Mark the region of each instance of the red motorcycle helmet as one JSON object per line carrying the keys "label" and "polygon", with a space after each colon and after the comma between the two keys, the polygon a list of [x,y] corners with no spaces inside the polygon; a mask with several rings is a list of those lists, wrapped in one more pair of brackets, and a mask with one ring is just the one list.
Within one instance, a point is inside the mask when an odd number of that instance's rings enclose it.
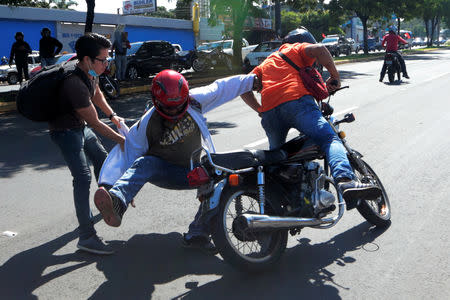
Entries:
{"label": "red motorcycle helmet", "polygon": [[151,88],[152,100],[156,110],[161,116],[170,121],[175,121],[181,118],[185,113],[189,105],[189,89],[188,84],[183,75],[173,70],[163,70],[154,77]]}

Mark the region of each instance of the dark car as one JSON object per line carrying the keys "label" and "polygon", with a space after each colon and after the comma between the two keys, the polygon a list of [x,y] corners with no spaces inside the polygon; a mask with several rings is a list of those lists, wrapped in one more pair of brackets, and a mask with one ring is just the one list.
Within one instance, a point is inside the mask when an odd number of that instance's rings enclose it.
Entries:
{"label": "dark car", "polygon": [[367,41],[368,47],[368,51],[372,51],[375,52],[376,50],[381,51],[383,48],[379,39],[373,38],[368,38]]}
{"label": "dark car", "polygon": [[344,36],[338,35],[328,35],[323,39],[321,43],[326,46],[329,51],[332,55],[337,57],[341,54],[343,54],[350,55],[352,51],[352,46],[349,42]]}
{"label": "dark car", "polygon": [[155,74],[165,69],[169,69],[178,70],[178,58],[175,52],[175,50],[172,44],[166,41],[158,40],[154,40],[152,41],[139,42],[131,43],[131,47],[127,53],[127,67],[126,76],[130,79],[135,79],[138,77],[147,77],[151,74]]}

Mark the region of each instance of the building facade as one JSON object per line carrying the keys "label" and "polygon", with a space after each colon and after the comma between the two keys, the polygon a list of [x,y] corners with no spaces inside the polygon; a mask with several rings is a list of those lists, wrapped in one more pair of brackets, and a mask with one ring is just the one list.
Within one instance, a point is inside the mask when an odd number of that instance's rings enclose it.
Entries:
{"label": "building facade", "polygon": [[[42,28],[47,27],[52,31],[52,36],[55,37],[63,43],[63,50],[70,53],[75,52],[74,46],[76,39],[84,33],[84,25],[87,13],[75,11],[11,6],[0,5],[0,31],[5,42],[0,43],[0,56],[9,56],[15,33],[19,31],[23,32],[25,37],[25,41],[28,42],[33,50],[38,50],[41,36],[40,32]],[[144,41],[149,40],[164,40],[181,45],[184,50],[194,49],[195,45],[194,35],[192,25],[192,21],[175,19],[154,18],[141,16],[106,14],[96,13],[94,20],[93,31],[111,38],[115,29],[119,25],[125,25],[124,31],[128,31],[130,42]]]}

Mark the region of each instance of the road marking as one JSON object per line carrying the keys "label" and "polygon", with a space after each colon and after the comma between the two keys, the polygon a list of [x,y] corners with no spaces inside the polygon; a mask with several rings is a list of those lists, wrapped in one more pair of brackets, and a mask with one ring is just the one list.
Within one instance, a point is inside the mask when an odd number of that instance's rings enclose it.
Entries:
{"label": "road marking", "polygon": [[[243,148],[253,148],[262,144],[268,143],[268,139],[266,138],[264,138],[243,146]],[[333,115],[335,116],[342,115],[353,110],[358,109],[358,106],[354,106],[334,114]],[[288,136],[294,133],[298,133],[299,132],[295,129],[290,129],[288,133]]]}
{"label": "road marking", "polygon": [[422,81],[424,82],[428,82],[433,81],[441,77],[442,77],[446,76],[450,74],[450,72],[445,73],[440,75],[438,75],[429,79]]}
{"label": "road marking", "polygon": [[14,237],[18,234],[15,232],[9,231],[5,231],[1,234],[8,237]]}

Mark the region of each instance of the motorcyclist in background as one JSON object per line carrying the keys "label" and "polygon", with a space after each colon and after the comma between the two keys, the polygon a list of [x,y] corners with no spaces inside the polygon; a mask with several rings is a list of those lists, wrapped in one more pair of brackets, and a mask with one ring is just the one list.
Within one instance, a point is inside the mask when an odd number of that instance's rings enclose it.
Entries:
{"label": "motorcyclist in background", "polygon": [[50,29],[45,27],[41,31],[42,37],[39,42],[39,52],[41,60],[41,67],[49,66],[54,65],[56,61],[55,56],[59,54],[63,46],[62,43],[55,38],[51,37],[51,33]]}
{"label": "motorcyclist in background", "polygon": [[[398,48],[398,43],[407,44],[408,42],[406,41],[398,35],[396,33],[397,29],[396,26],[391,26],[390,25],[388,34],[385,35],[382,40],[382,46],[386,49],[386,53],[392,53],[397,56],[399,62],[401,66],[402,72],[404,77],[408,79],[410,78],[407,73],[405,62],[403,58],[400,53],[397,52]],[[382,82],[387,68],[386,64],[383,64],[382,70],[381,72],[379,81]]]}

